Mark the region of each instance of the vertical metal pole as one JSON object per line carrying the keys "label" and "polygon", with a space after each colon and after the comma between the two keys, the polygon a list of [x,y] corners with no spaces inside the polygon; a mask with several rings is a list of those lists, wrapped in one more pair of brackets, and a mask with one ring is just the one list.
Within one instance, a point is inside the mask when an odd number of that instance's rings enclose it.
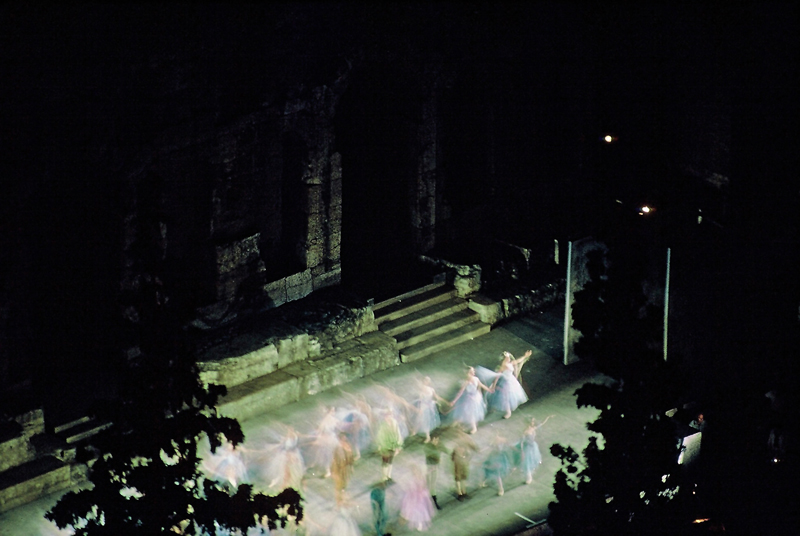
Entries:
{"label": "vertical metal pole", "polygon": [[666,267],[666,276],[665,289],[664,304],[663,337],[663,357],[666,362],[668,355],[668,324],[669,304],[670,282],[671,249],[672,248],[667,248]]}
{"label": "vertical metal pole", "polygon": [[568,241],[567,271],[565,295],[565,311],[564,334],[564,364],[569,365],[569,354],[570,350],[569,343],[569,335],[571,327],[571,312],[572,290],[572,257],[573,241]]}

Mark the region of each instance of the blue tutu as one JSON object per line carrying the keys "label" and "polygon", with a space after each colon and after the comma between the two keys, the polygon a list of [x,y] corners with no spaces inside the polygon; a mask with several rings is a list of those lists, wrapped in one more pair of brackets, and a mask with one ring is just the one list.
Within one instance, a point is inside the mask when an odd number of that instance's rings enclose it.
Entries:
{"label": "blue tutu", "polygon": [[456,402],[451,413],[453,421],[470,426],[476,424],[484,419],[486,414],[486,405],[482,395],[476,383],[468,382],[461,396]]}
{"label": "blue tutu", "polygon": [[533,439],[532,434],[525,435],[519,444],[520,454],[520,467],[526,474],[534,472],[542,462],[542,456],[537,442]]}
{"label": "blue tutu", "polygon": [[509,411],[514,411],[520,405],[528,401],[528,397],[520,383],[511,370],[505,370],[499,377],[495,388],[495,392],[489,395],[489,405],[491,409],[504,412]]}
{"label": "blue tutu", "polygon": [[507,446],[500,446],[493,449],[483,464],[484,478],[486,480],[506,477],[513,467],[511,455]]}
{"label": "blue tutu", "polygon": [[431,398],[417,400],[414,404],[418,411],[415,416],[414,428],[416,433],[428,434],[434,429],[438,427],[441,423],[438,407],[435,401]]}

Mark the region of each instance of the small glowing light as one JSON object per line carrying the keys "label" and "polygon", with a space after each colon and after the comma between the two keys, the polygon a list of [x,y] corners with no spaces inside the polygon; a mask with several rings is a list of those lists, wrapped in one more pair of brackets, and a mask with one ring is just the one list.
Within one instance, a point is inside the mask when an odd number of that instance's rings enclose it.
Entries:
{"label": "small glowing light", "polygon": [[696,524],[697,524],[709,521],[711,519],[709,518],[702,518],[698,519],[696,519],[692,522]]}
{"label": "small glowing light", "polygon": [[643,213],[648,213],[652,210],[651,209],[650,207],[645,205],[645,206],[642,207],[641,210]]}
{"label": "small glowing light", "polygon": [[606,143],[610,143],[613,141],[613,137],[610,135],[605,135],[604,138],[603,138]]}
{"label": "small glowing light", "polygon": [[615,203],[621,204],[623,203],[622,200],[618,199],[614,200],[617,202]]}

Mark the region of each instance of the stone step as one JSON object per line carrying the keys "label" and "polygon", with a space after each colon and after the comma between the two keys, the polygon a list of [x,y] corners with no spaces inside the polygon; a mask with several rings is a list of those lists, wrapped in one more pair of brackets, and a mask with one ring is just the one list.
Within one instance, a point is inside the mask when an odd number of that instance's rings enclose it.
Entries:
{"label": "stone step", "polygon": [[93,418],[89,416],[84,416],[74,420],[54,427],[53,433],[58,434],[64,431],[69,429],[80,425],[89,421]]}
{"label": "stone step", "polygon": [[490,325],[477,321],[458,328],[452,331],[423,342],[404,349],[400,354],[401,361],[404,363],[411,362],[439,351],[473,339],[484,334],[488,333],[491,329]]}
{"label": "stone step", "polygon": [[31,502],[49,494],[61,491],[73,485],[72,470],[70,465],[63,462],[52,456],[45,456],[0,473],[0,512],[4,512],[24,504]]}
{"label": "stone step", "polygon": [[83,421],[79,424],[75,424],[62,430],[55,435],[65,440],[67,444],[74,444],[93,436],[110,427],[113,423],[97,421],[93,417]]}
{"label": "stone step", "polygon": [[392,321],[385,322],[381,325],[380,330],[385,333],[393,336],[406,331],[416,328],[425,324],[446,316],[457,311],[462,311],[468,308],[468,301],[458,298],[453,298],[447,301],[435,304]]}
{"label": "stone step", "polygon": [[382,332],[372,332],[345,342],[315,359],[296,363],[284,368],[241,384],[229,389],[227,395],[220,400],[217,407],[221,415],[244,420],[257,414],[265,412],[323,391],[399,364],[399,357],[395,340]]}
{"label": "stone step", "polygon": [[445,302],[456,296],[456,292],[454,288],[447,287],[443,285],[439,285],[412,296],[392,303],[382,307],[379,311],[375,312],[375,321],[378,326],[386,322],[396,320],[407,315],[426,308],[438,303]]}
{"label": "stone step", "polygon": [[402,302],[420,294],[445,286],[445,280],[440,280],[424,286],[385,300],[373,305],[372,309],[376,316],[379,311],[398,302]]}
{"label": "stone step", "polygon": [[397,346],[400,351],[407,348],[453,331],[465,325],[480,321],[480,317],[476,312],[457,311],[451,314],[433,321],[395,335],[397,342]]}

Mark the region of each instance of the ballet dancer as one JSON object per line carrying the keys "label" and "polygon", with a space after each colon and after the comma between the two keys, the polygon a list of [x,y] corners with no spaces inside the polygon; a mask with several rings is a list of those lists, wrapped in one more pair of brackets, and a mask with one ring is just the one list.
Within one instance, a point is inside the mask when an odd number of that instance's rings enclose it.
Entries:
{"label": "ballet dancer", "polygon": [[398,422],[393,412],[389,410],[384,410],[376,432],[376,445],[382,460],[382,479],[385,481],[390,481],[392,476],[392,467],[394,458],[402,448],[404,443]]}
{"label": "ballet dancer", "polygon": [[456,435],[453,449],[451,453],[451,458],[453,462],[455,483],[457,494],[457,500],[462,501],[467,498],[466,483],[469,477],[469,467],[471,460],[473,454],[478,451],[478,447],[472,439],[461,430],[457,429],[455,431]]}
{"label": "ballet dancer", "polygon": [[433,515],[435,514],[434,505],[429,490],[426,484],[426,480],[418,466],[412,466],[412,471],[409,479],[403,484],[404,492],[400,508],[400,515],[412,530],[422,531],[430,528]]}
{"label": "ballet dancer", "polygon": [[337,505],[341,506],[344,502],[346,488],[353,471],[354,459],[353,450],[344,432],[339,432],[338,436],[339,444],[334,451],[331,467],[331,474],[334,482],[335,498]]}
{"label": "ballet dancer", "polygon": [[421,380],[419,396],[414,403],[416,411],[414,415],[414,434],[424,434],[425,438],[424,442],[427,443],[431,440],[431,431],[436,428],[441,424],[441,419],[439,413],[438,402],[447,403],[445,399],[438,395],[432,385],[432,380],[428,375]]}
{"label": "ballet dancer", "polygon": [[477,423],[483,420],[486,414],[486,404],[482,395],[481,390],[491,393],[491,389],[484,384],[476,375],[475,368],[469,367],[467,371],[467,376],[454,400],[450,404],[452,407],[452,419],[457,422],[469,428],[469,433],[475,433],[477,430]]}
{"label": "ballet dancer", "polygon": [[537,430],[543,426],[553,415],[549,415],[541,424],[536,425],[535,417],[531,419],[530,424],[526,427],[521,440],[518,445],[520,452],[520,466],[526,477],[525,484],[529,484],[532,482],[533,474],[538,467],[542,462],[542,457],[540,449],[535,439]]}
{"label": "ballet dancer", "polygon": [[514,359],[513,355],[508,352],[503,352],[503,358],[496,372],[491,371],[483,367],[477,367],[477,374],[481,381],[491,384],[492,393],[488,395],[489,407],[494,410],[504,412],[504,418],[508,419],[516,408],[527,401],[528,397],[519,380],[522,367],[531,355],[533,351],[529,350],[519,359]]}
{"label": "ballet dancer", "polygon": [[498,489],[497,494],[500,496],[504,495],[503,478],[507,476],[511,471],[513,467],[511,453],[506,440],[500,436],[496,436],[493,441],[489,454],[483,464],[483,479],[481,483],[481,487],[485,487],[488,480],[496,480]]}

